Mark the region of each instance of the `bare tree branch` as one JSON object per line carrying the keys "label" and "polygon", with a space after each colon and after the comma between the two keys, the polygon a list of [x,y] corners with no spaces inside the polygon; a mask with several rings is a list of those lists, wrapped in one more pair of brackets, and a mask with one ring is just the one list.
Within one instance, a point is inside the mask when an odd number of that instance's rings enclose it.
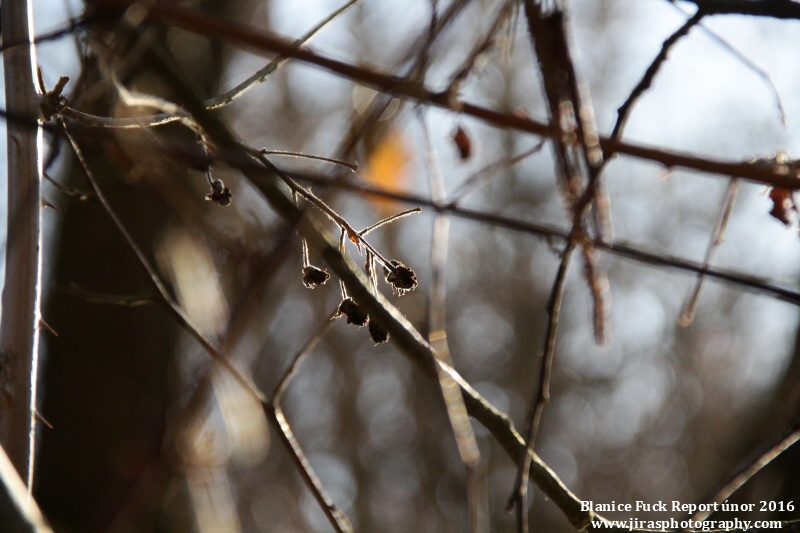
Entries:
{"label": "bare tree branch", "polygon": [[[407,79],[378,73],[374,71],[322,56],[302,47],[298,48],[285,39],[244,26],[228,22],[224,23],[179,9],[159,5],[152,8],[152,16],[194,32],[219,38],[226,41],[253,48],[263,53],[276,53],[314,64],[357,82],[371,86],[399,97],[412,99],[433,106],[448,109],[455,107],[457,111],[497,126],[535,134],[546,137],[554,137],[558,132],[549,125],[514,114],[503,113],[465,102],[452,102],[446,93],[434,93],[418,83]],[[622,154],[659,163],[669,168],[683,168],[725,176],[740,177],[751,181],[793,190],[800,190],[800,181],[793,174],[788,165],[766,167],[748,162],[725,162],[621,141],[600,135],[599,144],[604,152]],[[114,125],[105,118],[83,113],[67,107],[62,114],[90,126],[102,126],[104,122]]]}
{"label": "bare tree branch", "polygon": [[616,122],[612,131],[611,137],[616,139],[620,137],[630,115],[630,111],[640,97],[651,85],[656,75],[666,60],[670,50],[674,47],[681,38],[687,35],[694,26],[698,25],[706,13],[702,10],[697,12],[690,18],[677,30],[664,41],[661,49],[657,55],[648,67],[640,81],[639,81],[623,104],[618,109],[618,117]]}
{"label": "bare tree branch", "polygon": [[796,19],[800,18],[800,4],[792,0],[684,0],[697,6],[699,10],[704,12],[708,15],[742,15],[759,16],[783,19]]}
{"label": "bare tree branch", "polygon": [[0,321],[0,389],[2,393],[2,406],[0,410],[0,441],[21,477],[26,480],[28,487],[32,487],[36,421],[35,416],[39,338],[38,326],[41,283],[41,206],[40,202],[41,170],[40,152],[41,134],[35,126],[39,117],[39,100],[35,84],[36,57],[32,42],[32,4],[25,0],[5,0],[0,7],[1,31],[5,48],[3,55],[6,103],[9,112],[20,120],[7,123],[8,166],[8,211],[5,283],[2,298],[2,317]]}

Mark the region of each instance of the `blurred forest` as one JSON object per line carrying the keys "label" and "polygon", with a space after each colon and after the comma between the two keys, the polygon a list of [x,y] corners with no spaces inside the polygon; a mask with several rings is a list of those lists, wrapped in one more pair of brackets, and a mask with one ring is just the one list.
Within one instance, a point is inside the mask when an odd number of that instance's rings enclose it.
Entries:
{"label": "blurred forest", "polygon": [[[43,133],[41,334],[32,495],[55,532],[388,532],[574,531],[594,521],[687,519],[681,512],[581,512],[579,503],[800,501],[800,340],[800,239],[793,193],[800,185],[794,153],[800,151],[799,4],[789,0],[410,0],[404,3],[369,0],[188,0],[177,2],[43,0],[33,6],[41,80]],[[709,519],[784,520],[787,531],[800,531],[800,510],[759,511],[713,514]],[[34,129],[6,106],[7,123]],[[3,11],[3,54],[9,52],[7,11]],[[10,201],[6,239],[17,231]],[[3,322],[12,313],[3,296]]]}

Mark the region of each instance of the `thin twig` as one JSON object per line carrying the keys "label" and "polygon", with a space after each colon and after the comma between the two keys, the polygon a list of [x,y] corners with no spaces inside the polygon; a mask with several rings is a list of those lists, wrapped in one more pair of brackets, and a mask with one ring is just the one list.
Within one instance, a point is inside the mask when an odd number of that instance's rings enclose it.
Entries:
{"label": "thin twig", "polygon": [[[451,109],[453,103],[444,92],[432,92],[423,85],[407,79],[383,74],[364,68],[319,55],[304,48],[297,48],[289,41],[240,25],[229,22],[223,23],[212,18],[163,5],[156,5],[150,10],[153,16],[187,30],[253,48],[261,53],[278,53],[317,65],[362,84],[371,86],[398,97],[409,98],[436,107]],[[598,142],[604,153],[622,154],[659,163],[669,168],[685,168],[724,176],[739,177],[762,184],[794,190],[800,189],[800,182],[786,165],[768,168],[746,162],[725,162],[626,142],[599,135]],[[500,112],[458,100],[456,105],[460,113],[471,116],[499,127],[517,130],[551,138],[559,134],[552,126],[516,114]],[[64,116],[79,119],[87,126],[102,126],[110,122],[107,118],[78,112],[67,106],[63,111]]]}
{"label": "thin twig", "polygon": [[372,231],[397,220],[413,214],[419,213],[423,210],[419,207],[416,207],[391,216],[379,221],[372,225],[360,231],[358,235],[365,236]]}
{"label": "thin twig", "polygon": [[347,168],[356,173],[359,167],[357,163],[350,163],[336,159],[321,156],[289,151],[273,150],[262,149],[260,152],[266,155],[274,155],[297,158],[316,160],[322,161]]}
{"label": "thin twig", "polygon": [[62,123],[63,131],[71,146],[78,162],[89,184],[106,212],[120,231],[137,258],[139,264],[145,272],[147,278],[160,297],[162,302],[167,310],[188,333],[198,341],[214,360],[218,363],[246,390],[260,403],[265,399],[264,395],[230,363],[225,355],[219,352],[207,337],[194,325],[189,317],[173,299],[166,287],[105,196],[89,167],[82,152],[66,126]]}
{"label": "thin twig", "polygon": [[273,406],[280,407],[283,396],[292,380],[297,374],[306,357],[317,345],[331,328],[338,313],[338,308],[330,316],[315,332],[295,355],[292,360],[289,366],[282,376],[271,397],[270,402]]}
{"label": "thin twig", "polygon": [[265,402],[261,404],[269,420],[274,423],[282,440],[291,454],[308,486],[313,488],[312,492],[332,526],[340,533],[349,533],[353,531],[352,525],[342,510],[335,504],[320,480],[298,442],[281,408],[277,405],[273,406]]}
{"label": "thin twig", "polygon": [[655,58],[648,67],[640,81],[639,81],[623,104],[618,109],[618,117],[611,135],[612,138],[618,138],[628,119],[631,109],[644,92],[650,87],[656,75],[663,64],[666,60],[669,52],[672,48],[682,37],[686,36],[693,27],[699,24],[701,20],[706,14],[703,10],[699,10],[690,18],[677,30],[663,42],[661,49]]}
{"label": "thin twig", "polygon": [[[701,22],[697,25],[705,34],[719,45],[729,51],[731,55],[746,67],[755,72],[765,83],[772,94],[779,113],[782,125],[787,127],[787,116],[780,95],[769,74],[730,43],[711,30]],[[666,0],[674,8],[688,17],[688,13],[684,10],[672,0]]]}
{"label": "thin twig", "polygon": [[292,191],[303,198],[325,214],[338,225],[351,241],[355,243],[360,252],[362,244],[366,250],[372,253],[377,260],[380,261],[383,267],[391,271],[395,271],[396,267],[370,244],[362,235],[353,228],[345,218],[340,215],[309,189],[302,187],[293,180],[287,173],[277,167],[260,151],[256,151],[243,145],[241,146],[245,150],[265,167],[276,175],[281,178]]}
{"label": "thin twig", "polygon": [[94,194],[86,191],[79,190],[75,188],[64,185],[50,176],[46,173],[44,173],[44,179],[48,181],[60,191],[65,194],[81,201],[93,201],[95,198]]}
{"label": "thin twig", "polygon": [[496,37],[501,25],[512,15],[511,11],[517,4],[516,0],[507,0],[500,8],[489,27],[484,38],[474,46],[470,53],[456,72],[452,75],[446,92],[455,97],[459,88],[463,82],[470,74],[474,68],[476,62],[481,55],[486,53],[494,44]]}
{"label": "thin twig", "polygon": [[[724,236],[740,187],[740,179],[732,179],[728,186],[722,208],[717,223],[715,227],[703,261],[703,268],[708,269],[718,249],[724,241]],[[693,290],[686,302],[680,315],[679,320],[680,325],[686,327],[690,325],[694,318],[702,286],[705,276],[700,274],[696,282]]]}
{"label": "thin twig", "polygon": [[81,287],[75,283],[71,283],[68,287],[62,287],[63,292],[70,295],[75,296],[89,303],[114,305],[126,307],[139,307],[153,305],[159,301],[150,295],[114,295],[94,292]]}
{"label": "thin twig", "polygon": [[[789,448],[800,440],[800,425],[797,425],[793,431],[781,439],[764,453],[759,456],[751,463],[737,473],[719,490],[710,497],[703,501],[709,504],[713,504],[722,502],[726,500],[740,488],[750,479],[768,464]],[[692,520],[699,522],[706,520],[713,512],[713,505],[709,505],[709,511],[698,511],[692,516]]]}
{"label": "thin twig", "polygon": [[326,516],[337,531],[344,532],[352,531],[352,526],[346,515],[335,504],[308,460],[294,435],[281,407],[281,401],[289,385],[308,355],[329,330],[338,311],[334,311],[330,318],[324,322],[297,353],[280,380],[270,401],[262,404],[266,415],[276,426],[286,447],[290,452],[302,475]]}
{"label": "thin twig", "polygon": [[[527,423],[528,431],[526,441],[526,449],[533,452],[543,411],[550,398],[550,379],[555,350],[556,340],[561,307],[571,258],[576,246],[575,240],[570,240],[563,252],[558,271],[554,280],[549,301],[547,306],[548,316],[548,321],[541,361],[536,395],[530,409]],[[507,503],[507,510],[516,509],[518,530],[527,531],[527,494],[532,456],[528,453],[524,453],[521,458],[514,489]]]}
{"label": "thin twig", "polygon": [[[103,117],[96,117],[70,108],[65,110],[64,115],[72,119],[88,125],[97,125],[113,128],[137,128],[159,126],[181,120],[181,115],[168,112],[164,112],[146,116],[117,118]],[[289,59],[289,56],[279,56],[235,87],[220,96],[203,102],[207,110],[219,109],[229,104],[246,92],[256,84],[265,81],[267,77]],[[292,43],[294,47],[299,47],[310,40],[317,33],[338,16],[360,0],[351,0],[332,13]],[[99,122],[97,118],[103,118]]]}

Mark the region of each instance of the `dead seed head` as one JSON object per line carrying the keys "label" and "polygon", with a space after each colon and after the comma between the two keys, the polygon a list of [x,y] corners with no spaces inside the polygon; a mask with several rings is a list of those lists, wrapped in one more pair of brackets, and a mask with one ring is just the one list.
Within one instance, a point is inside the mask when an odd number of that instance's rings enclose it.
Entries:
{"label": "dead seed head", "polygon": [[412,291],[416,288],[418,283],[416,275],[413,270],[397,260],[391,260],[390,263],[395,270],[386,269],[386,281],[392,286],[393,292],[401,296],[407,292]]}
{"label": "dead seed head", "polygon": [[340,304],[337,316],[345,315],[347,318],[347,323],[362,327],[368,323],[368,316],[364,309],[350,298],[345,298]]}
{"label": "dead seed head", "polygon": [[385,327],[381,324],[373,319],[369,321],[368,329],[371,338],[376,344],[379,344],[387,342],[389,338],[389,333]]}
{"label": "dead seed head", "polygon": [[221,206],[227,206],[231,204],[232,194],[229,188],[225,187],[222,180],[217,179],[212,181],[212,192],[205,196],[205,200],[212,201]]}
{"label": "dead seed head", "polygon": [[304,286],[310,289],[314,289],[319,285],[326,283],[330,277],[327,271],[311,265],[303,268],[303,282]]}

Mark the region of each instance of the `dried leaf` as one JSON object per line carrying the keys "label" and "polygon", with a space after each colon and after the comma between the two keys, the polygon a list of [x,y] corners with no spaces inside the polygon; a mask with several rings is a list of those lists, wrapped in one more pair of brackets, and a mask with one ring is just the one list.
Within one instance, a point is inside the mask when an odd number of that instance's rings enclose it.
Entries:
{"label": "dried leaf", "polygon": [[361,244],[361,240],[359,236],[355,231],[350,228],[346,228],[347,233],[349,240],[355,244],[360,254],[362,251]]}
{"label": "dried leaf", "polygon": [[462,126],[460,124],[453,135],[453,140],[459,152],[459,155],[462,161],[468,160],[472,154],[472,141]]}
{"label": "dried leaf", "polygon": [[769,214],[787,226],[791,224],[798,211],[794,200],[792,191],[785,189],[776,187],[771,190],[769,194],[769,198],[773,202],[773,206]]}

